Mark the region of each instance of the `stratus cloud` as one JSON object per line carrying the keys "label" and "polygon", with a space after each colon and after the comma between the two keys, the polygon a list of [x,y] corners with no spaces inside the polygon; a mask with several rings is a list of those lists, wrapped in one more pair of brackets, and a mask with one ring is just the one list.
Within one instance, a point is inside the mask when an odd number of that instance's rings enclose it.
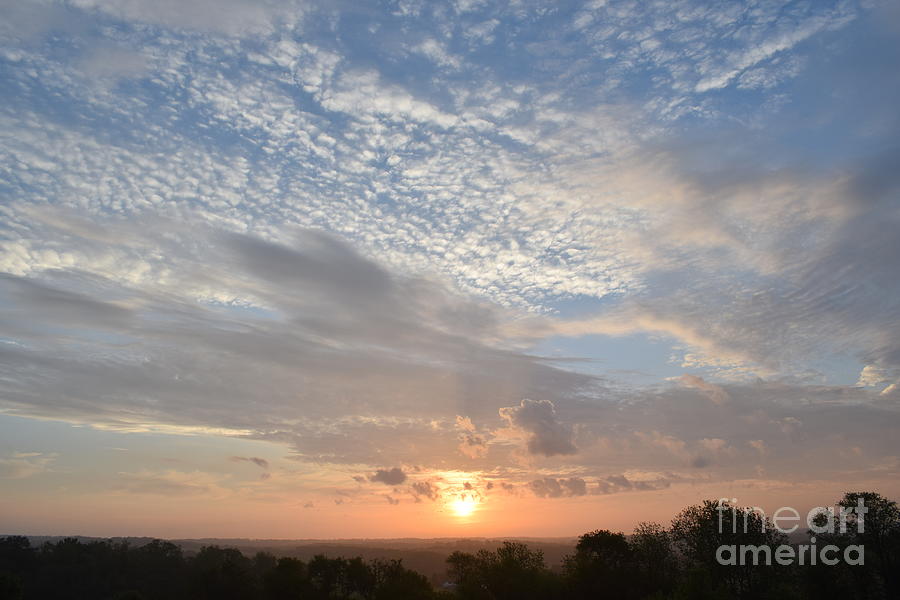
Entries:
{"label": "stratus cloud", "polygon": [[500,416],[507,421],[510,426],[528,433],[527,450],[532,454],[548,456],[574,454],[578,451],[574,443],[574,435],[572,427],[561,422],[557,418],[556,411],[553,403],[548,400],[537,400],[523,399],[519,406],[505,407],[499,410]]}
{"label": "stratus cloud", "polygon": [[[80,264],[77,268],[33,272],[31,277],[0,276],[8,317],[0,322],[3,334],[20,342],[0,347],[7,382],[22,380],[21,364],[40,369],[44,376],[4,389],[4,407],[14,414],[44,416],[127,430],[163,429],[246,435],[289,444],[300,457],[321,462],[370,464],[374,457],[399,464],[413,454],[424,464],[438,465],[451,456],[465,433],[469,453],[481,454],[487,435],[453,425],[457,415],[466,414],[489,430],[499,421],[497,410],[532,395],[561,400],[593,379],[549,366],[539,359],[493,346],[502,312],[499,308],[460,295],[433,281],[391,272],[339,239],[313,230],[284,235],[290,244],[211,230],[199,223],[189,228],[166,220],[140,231],[124,222],[110,223],[102,240],[79,220],[48,219],[46,236],[63,234],[70,243],[93,252],[141,254],[154,262],[140,268],[152,276],[135,278],[129,261]],[[40,324],[49,323],[68,333],[60,338],[48,337]],[[102,337],[84,333],[102,330]]]}

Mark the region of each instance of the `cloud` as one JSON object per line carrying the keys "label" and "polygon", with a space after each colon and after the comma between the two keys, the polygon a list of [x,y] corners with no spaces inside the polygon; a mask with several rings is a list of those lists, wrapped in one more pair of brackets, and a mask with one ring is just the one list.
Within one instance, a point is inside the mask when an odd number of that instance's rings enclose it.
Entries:
{"label": "cloud", "polygon": [[695,468],[701,469],[710,466],[711,460],[706,456],[702,455],[698,455],[691,459],[691,466]]}
{"label": "cloud", "polygon": [[459,434],[460,443],[458,447],[459,451],[464,455],[470,458],[479,458],[485,456],[488,450],[488,446],[485,436],[476,433],[476,429],[470,418],[456,415],[456,426],[460,433]]}
{"label": "cloud", "polygon": [[677,380],[686,387],[697,389],[704,393],[714,404],[720,405],[728,401],[728,394],[722,387],[708,382],[701,377],[690,374],[684,374]]}
{"label": "cloud", "polygon": [[[2,2],[3,112],[4,202],[0,248],[0,403],[4,412],[120,430],[241,436],[285,445],[294,459],[369,474],[383,465],[422,465],[423,471],[508,469],[518,458],[499,432],[504,425],[523,438],[530,453],[576,469],[590,490],[624,491],[702,477],[725,481],[753,469],[766,448],[768,471],[786,480],[834,445],[849,444],[874,457],[888,455],[898,422],[894,405],[900,373],[896,218],[898,101],[894,36],[880,34],[863,8],[841,2],[745,7],[672,3],[655,11],[634,11],[617,2],[549,11],[531,5],[467,7],[449,15],[425,3],[409,10],[366,12],[367,34],[341,9],[303,2],[79,0],[65,4]],[[684,376],[679,385],[636,388],[536,354],[556,337],[576,338],[598,334],[602,354],[639,339],[665,343]],[[151,470],[140,477],[145,489],[197,490],[216,483]],[[841,371],[856,360],[862,372],[856,389]],[[58,44],[85,52],[60,63]],[[140,56],[120,45],[125,38],[141,40]],[[669,375],[670,365],[649,365],[650,377]],[[111,80],[110,85],[84,85],[84,74]],[[856,478],[839,456],[832,467]],[[534,475],[514,480],[524,491]]]}
{"label": "cloud", "polygon": [[230,492],[222,485],[223,479],[215,475],[199,471],[193,471],[189,472],[172,470],[161,471],[148,469],[143,469],[139,471],[119,473],[119,484],[115,487],[115,491],[132,494],[174,496],[207,496],[215,498],[226,497]]}
{"label": "cloud", "polygon": [[[813,456],[837,444],[857,445],[866,456],[883,456],[899,420],[895,410],[874,390],[851,386],[814,386],[786,381],[752,381],[727,385],[728,401],[711,410],[708,398],[685,386],[625,390],[608,388],[597,378],[558,369],[517,350],[495,344],[508,313],[459,296],[432,281],[413,278],[371,260],[339,238],[322,239],[303,230],[284,235],[285,243],[210,233],[202,226],[186,230],[165,221],[166,236],[109,225],[104,236],[125,239],[148,255],[178,257],[162,278],[120,279],[115,268],[95,273],[55,268],[27,278],[7,276],[1,280],[7,318],[0,322],[4,337],[20,343],[1,345],[5,410],[14,414],[40,416],[127,430],[167,427],[174,431],[247,436],[287,445],[296,459],[331,465],[367,465],[371,475],[383,464],[420,464],[428,474],[449,468],[472,469],[472,458],[463,463],[458,448],[467,433],[485,438],[505,425],[522,437],[530,454],[573,463],[591,493],[660,488],[680,480],[667,476],[619,480],[607,477],[611,464],[650,471],[687,469],[683,477],[734,478],[759,464],[758,451],[720,455],[726,448],[752,448],[748,442],[762,440],[771,456]],[[219,494],[224,482],[168,476],[152,469],[122,490],[174,490],[182,495]],[[516,458],[500,437],[492,441],[488,469],[515,466]],[[370,285],[371,296],[341,274],[329,272],[328,265],[339,265]],[[771,477],[794,477],[791,465],[772,459],[766,465]],[[66,234],[89,248],[92,232],[77,228]],[[841,440],[809,436],[809,431],[841,431]],[[840,458],[832,467],[856,478]],[[705,465],[700,474],[689,468],[698,457]],[[52,322],[60,336],[37,325]],[[528,479],[510,483],[528,491]]]}
{"label": "cloud", "polygon": [[722,455],[733,454],[733,450],[726,441],[720,438],[704,438],[699,441],[699,445],[712,454]]}
{"label": "cloud", "polygon": [[669,480],[663,477],[655,477],[651,479],[630,479],[624,475],[614,475],[598,481],[594,493],[602,495],[632,491],[650,491],[668,488],[672,484]]}
{"label": "cloud", "polygon": [[14,452],[6,456],[0,456],[0,478],[13,479],[25,479],[50,470],[50,465],[55,459],[57,455],[33,452]]}
{"label": "cloud", "polygon": [[685,460],[688,458],[690,453],[684,440],[672,435],[665,434],[657,430],[652,430],[648,431],[636,431],[635,434],[641,442],[645,445],[662,449],[669,455]]}
{"label": "cloud", "polygon": [[412,483],[410,487],[417,501],[418,501],[419,497],[425,497],[432,501],[437,500],[440,496],[440,491],[438,487],[431,482],[425,481],[418,481]]}
{"label": "cloud", "polygon": [[[622,336],[640,332],[665,335],[686,344],[685,366],[716,368],[720,376],[767,377],[802,372],[810,358],[848,352],[869,365],[895,373],[895,352],[889,339],[874,332],[875,323],[893,328],[895,307],[875,300],[893,292],[888,256],[896,256],[896,244],[888,240],[890,228],[885,225],[882,201],[897,187],[889,175],[892,152],[847,169],[849,173],[816,179],[790,170],[765,174],[743,173],[738,165],[724,164],[714,177],[707,172],[705,181],[681,172],[673,183],[658,190],[682,187],[674,207],[643,235],[633,237],[634,251],[653,254],[639,259],[665,275],[639,302],[626,301],[598,316],[568,320],[552,319],[534,324],[535,330],[573,336],[596,334]],[[685,221],[688,215],[702,214],[711,205],[732,215],[727,219]],[[735,229],[726,225],[729,219],[744,222],[749,231],[769,231],[769,235],[735,236]],[[794,245],[804,238],[815,247],[798,254]],[[765,198],[770,209],[751,215],[751,204],[758,208],[760,198]],[[665,281],[688,280],[693,284],[677,289],[666,286]],[[696,265],[720,274],[716,277],[701,276]],[[843,295],[841,291],[850,279],[860,285]],[[731,293],[736,288],[747,289],[749,296]],[[863,293],[863,289],[879,289],[880,294]],[[837,306],[829,302],[837,296],[843,299]],[[862,204],[869,207],[863,215],[857,212]],[[680,259],[669,263],[666,255]]]}
{"label": "cloud", "polygon": [[788,49],[823,30],[838,29],[854,18],[853,13],[845,12],[843,6],[835,10],[833,14],[817,18],[812,18],[799,27],[777,33],[773,36],[761,41],[756,47],[739,52],[732,53],[727,58],[728,64],[698,82],[695,87],[695,91],[702,92],[723,88],[743,72],[778,53]]}
{"label": "cloud", "polygon": [[[528,338],[552,335],[578,337],[590,335],[602,335],[618,337],[640,333],[661,334],[686,343],[706,360],[719,364],[759,364],[755,353],[735,346],[717,338],[700,323],[693,324],[689,318],[664,316],[646,307],[626,304],[603,316],[573,319],[533,318],[509,323],[507,331],[510,335]],[[761,373],[766,369],[760,366]]]}
{"label": "cloud", "polygon": [[84,29],[86,23],[66,7],[61,5],[32,2],[19,2],[11,0],[0,1],[0,33],[6,36],[29,42],[50,32],[78,32]]}
{"label": "cloud", "polygon": [[575,497],[589,495],[603,495],[626,492],[636,492],[660,490],[670,487],[673,477],[652,473],[637,474],[634,479],[630,479],[624,475],[614,475],[603,477],[599,477],[594,481],[587,481],[581,477],[557,478],[547,477],[529,482],[527,487],[537,497],[546,498]]}
{"label": "cloud", "polygon": [[78,61],[78,68],[89,78],[108,78],[117,79],[123,77],[135,77],[143,75],[149,69],[146,57],[139,53],[124,48],[108,47],[98,47],[93,49]]}
{"label": "cloud", "polygon": [[265,459],[257,457],[247,457],[233,456],[229,459],[234,462],[250,462],[263,469],[263,470],[267,470],[269,466],[269,462]]}
{"label": "cloud", "polygon": [[248,0],[188,0],[184,1],[164,0],[157,0],[150,2],[139,0],[74,0],[73,5],[86,10],[96,10],[122,20],[135,21],[168,27],[189,29],[233,35],[264,32],[272,28],[275,17],[284,17],[291,13],[302,14],[302,5],[294,2],[280,6],[270,2],[255,2]]}
{"label": "cloud", "polygon": [[585,480],[575,477],[561,479],[551,478],[547,478],[531,481],[528,486],[536,496],[554,498],[576,496],[585,496],[588,492]]}
{"label": "cloud", "polygon": [[746,443],[752,448],[761,456],[766,457],[769,453],[769,449],[765,441],[761,440],[750,440]]}
{"label": "cloud", "polygon": [[873,386],[888,381],[888,378],[884,370],[874,365],[865,365],[860,374],[857,383],[860,386]]}
{"label": "cloud", "polygon": [[129,308],[116,303],[90,297],[81,293],[43,284],[38,281],[0,274],[0,282],[11,300],[19,307],[27,307],[28,319],[38,318],[60,324],[110,330],[128,329],[133,313]]}
{"label": "cloud", "polygon": [[[435,281],[391,272],[333,236],[303,229],[285,235],[291,245],[240,234],[216,232],[197,222],[188,228],[166,220],[140,231],[110,222],[102,241],[77,221],[49,219],[58,235],[64,231],[90,254],[118,247],[122,253],[175,258],[135,270],[129,260],[82,265],[82,269],[53,269],[27,277],[7,275],[0,278],[8,318],[0,322],[2,333],[21,342],[0,347],[8,377],[4,405],[11,413],[58,418],[123,430],[166,430],[248,435],[290,445],[300,456],[319,461],[370,464],[376,456],[401,462],[417,447],[423,460],[435,465],[453,452],[461,434],[472,435],[466,448],[477,452],[487,434],[456,431],[453,422],[460,413],[485,421],[497,420],[497,410],[526,395],[538,394],[557,399],[580,388],[590,377],[557,369],[534,357],[497,346],[496,325],[502,310],[455,293]],[[42,370],[42,378],[23,380],[19,364]],[[53,323],[61,337],[48,335],[40,323]],[[141,270],[160,274],[141,279],[132,275]],[[200,238],[209,242],[199,247],[189,242]]]}
{"label": "cloud", "polygon": [[527,447],[529,453],[546,456],[573,454],[577,452],[573,439],[574,435],[572,427],[558,421],[554,404],[548,400],[535,400],[523,399],[518,406],[504,407],[499,410],[500,416],[507,421],[510,426],[521,430],[528,434]]}
{"label": "cloud", "polygon": [[396,486],[401,484],[406,481],[407,476],[401,468],[396,467],[389,469],[378,469],[373,475],[369,476],[369,481],[382,483],[391,486]]}

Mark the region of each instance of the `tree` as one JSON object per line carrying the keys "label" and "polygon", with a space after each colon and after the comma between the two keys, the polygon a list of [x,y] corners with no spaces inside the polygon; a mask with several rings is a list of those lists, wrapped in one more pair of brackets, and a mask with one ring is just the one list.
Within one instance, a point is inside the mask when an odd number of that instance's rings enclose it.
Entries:
{"label": "tree", "polygon": [[306,597],[311,593],[311,585],[305,563],[299,559],[286,557],[277,560],[276,566],[266,573],[264,581],[265,599],[270,600],[295,600],[299,598]]}
{"label": "tree", "polygon": [[881,578],[887,597],[892,598],[900,597],[900,509],[896,503],[875,492],[854,492],[846,494],[837,506],[856,511],[860,504],[867,509],[861,522],[857,512],[853,512],[848,519],[848,533],[854,543],[865,547],[867,562]]}
{"label": "tree", "polygon": [[532,550],[524,544],[513,542],[505,542],[496,551],[480,550],[475,555],[456,551],[447,559],[450,577],[457,585],[457,591],[462,598],[477,600],[489,600],[553,598],[561,591],[556,577],[545,567],[542,551]]}
{"label": "tree", "polygon": [[425,576],[404,567],[400,560],[383,561],[375,560],[371,565],[376,581],[376,591],[374,595],[374,600],[426,600],[434,597],[434,593],[428,580]]}
{"label": "tree", "polygon": [[359,557],[350,559],[338,558],[328,558],[318,554],[308,564],[308,570],[312,588],[312,598],[340,598],[353,597],[370,598],[374,592],[376,583],[374,574],[367,564]]}
{"label": "tree", "polygon": [[0,600],[17,600],[23,597],[24,593],[23,578],[30,577],[37,565],[37,556],[28,539],[23,536],[11,536],[0,539]]}
{"label": "tree", "polygon": [[[809,531],[816,537],[818,545],[833,544],[842,551],[852,545],[864,548],[865,563],[861,565],[849,566],[842,561],[833,566],[818,565],[806,570],[808,586],[821,598],[897,598],[900,594],[900,510],[896,503],[874,492],[849,492],[839,501],[836,508],[846,510],[845,520],[846,530],[842,531],[840,514],[819,513],[814,522],[817,531]],[[861,505],[865,509],[861,521],[857,511]],[[832,526],[825,532],[820,531],[828,525]]]}
{"label": "tree", "polygon": [[198,554],[190,560],[189,566],[191,597],[197,600],[249,600],[255,598],[258,585],[253,573],[251,560],[245,557],[239,550],[232,548],[220,548],[216,546],[202,547]]}
{"label": "tree", "polygon": [[187,596],[186,565],[185,560],[180,547],[170,542],[159,540],[153,540],[146,544],[130,549],[128,564],[130,582],[148,598],[183,598]]}
{"label": "tree", "polygon": [[578,598],[634,598],[638,597],[632,575],[633,569],[632,550],[623,534],[604,530],[597,530],[581,535],[576,546],[576,554],[566,558],[564,569],[569,581],[569,595]]}
{"label": "tree", "polygon": [[629,541],[634,563],[634,576],[636,586],[641,588],[641,598],[656,593],[663,595],[668,595],[674,587],[679,577],[678,561],[673,548],[671,536],[667,530],[657,523],[642,522],[636,528]]}
{"label": "tree", "polygon": [[18,576],[11,573],[6,573],[0,572],[0,600],[21,600],[23,597],[23,590],[21,581]]}
{"label": "tree", "polygon": [[717,590],[723,586],[736,596],[743,599],[771,597],[782,582],[776,576],[777,570],[784,571],[788,567],[778,567],[766,564],[754,564],[750,561],[740,564],[721,564],[719,550],[724,547],[732,548],[738,558],[742,553],[742,547],[768,547],[770,552],[787,541],[786,537],[775,528],[768,519],[751,509],[734,506],[726,502],[707,501],[683,510],[673,520],[671,531],[672,539],[690,569],[706,573],[712,589]]}

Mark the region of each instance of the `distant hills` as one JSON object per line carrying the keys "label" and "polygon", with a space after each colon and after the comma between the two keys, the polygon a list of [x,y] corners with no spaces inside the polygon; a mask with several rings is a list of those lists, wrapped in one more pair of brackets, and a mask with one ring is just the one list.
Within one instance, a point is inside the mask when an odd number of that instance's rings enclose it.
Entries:
{"label": "distant hills", "polygon": [[[317,555],[348,558],[358,556],[364,559],[402,560],[403,565],[424,575],[436,586],[446,581],[447,566],[446,559],[454,551],[473,553],[483,549],[494,550],[505,541],[515,541],[525,543],[532,549],[542,551],[547,565],[554,570],[559,570],[564,556],[574,554],[577,537],[549,538],[524,537],[494,538],[473,537],[469,538],[402,538],[380,539],[262,539],[228,538],[171,539],[167,540],[180,546],[187,555],[198,552],[203,546],[214,546],[236,548],[249,557],[258,552],[267,552],[279,557],[291,557],[307,561]],[[35,547],[45,542],[55,543],[66,538],[75,538],[82,542],[109,540],[115,542],[125,542],[133,546],[141,546],[159,538],[145,537],[101,537],[77,536],[26,536]]]}

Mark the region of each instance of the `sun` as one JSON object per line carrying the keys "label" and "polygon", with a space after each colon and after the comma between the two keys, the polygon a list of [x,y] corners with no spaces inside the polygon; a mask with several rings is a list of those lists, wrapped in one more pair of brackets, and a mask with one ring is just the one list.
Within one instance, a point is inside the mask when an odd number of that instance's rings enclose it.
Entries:
{"label": "sun", "polygon": [[456,517],[466,517],[471,516],[476,509],[477,503],[474,498],[468,495],[462,495],[462,496],[452,501],[450,504],[451,509]]}

